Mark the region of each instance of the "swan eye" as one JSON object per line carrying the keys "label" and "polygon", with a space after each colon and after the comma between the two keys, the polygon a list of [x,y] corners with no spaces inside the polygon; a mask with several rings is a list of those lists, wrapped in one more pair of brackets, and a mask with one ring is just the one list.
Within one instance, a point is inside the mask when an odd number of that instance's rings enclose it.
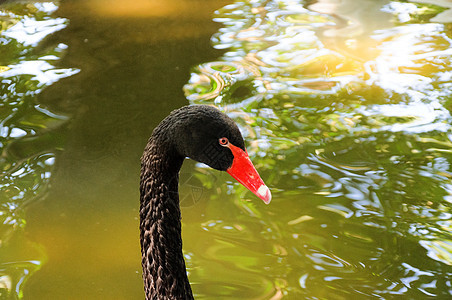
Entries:
{"label": "swan eye", "polygon": [[223,146],[227,147],[229,143],[228,139],[225,137],[223,137],[219,139],[219,144]]}

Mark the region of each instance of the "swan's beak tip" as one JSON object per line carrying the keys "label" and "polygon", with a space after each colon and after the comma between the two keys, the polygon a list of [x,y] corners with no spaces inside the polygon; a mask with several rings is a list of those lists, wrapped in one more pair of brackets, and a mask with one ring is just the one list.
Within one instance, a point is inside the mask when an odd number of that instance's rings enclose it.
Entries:
{"label": "swan's beak tip", "polygon": [[259,188],[257,192],[258,196],[263,200],[265,204],[269,204],[271,202],[272,196],[270,191],[268,187],[264,184],[262,184]]}

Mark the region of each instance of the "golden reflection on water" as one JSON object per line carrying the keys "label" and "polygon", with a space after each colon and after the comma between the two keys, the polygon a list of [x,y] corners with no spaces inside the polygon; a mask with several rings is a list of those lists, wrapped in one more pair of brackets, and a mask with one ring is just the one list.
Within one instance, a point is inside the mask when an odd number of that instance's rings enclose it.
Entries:
{"label": "golden reflection on water", "polygon": [[[124,18],[127,17],[138,18],[161,17],[169,18],[171,19],[185,17],[187,13],[194,14],[190,17],[201,18],[206,15],[211,15],[212,12],[210,6],[206,5],[204,1],[200,0],[189,1],[179,0],[157,1],[159,0],[138,0],[134,1],[122,0],[85,0],[83,4],[87,7],[88,12],[110,17]],[[179,12],[184,11],[184,13]]]}

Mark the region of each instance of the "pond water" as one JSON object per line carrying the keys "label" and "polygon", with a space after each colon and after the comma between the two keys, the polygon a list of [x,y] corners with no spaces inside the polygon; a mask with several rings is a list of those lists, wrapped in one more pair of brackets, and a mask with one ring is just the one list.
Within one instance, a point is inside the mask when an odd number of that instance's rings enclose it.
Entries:
{"label": "pond water", "polygon": [[0,5],[0,169],[0,299],[143,299],[138,224],[139,159],[151,131],[169,111],[187,104],[212,104],[226,112],[239,124],[254,164],[274,195],[268,206],[228,176],[187,159],[180,176],[184,252],[191,283],[196,299],[449,299],[452,293],[452,2],[437,0],[398,1],[370,0],[271,1],[207,1],[195,0],[145,1],[68,0],[64,1],[8,1]]}

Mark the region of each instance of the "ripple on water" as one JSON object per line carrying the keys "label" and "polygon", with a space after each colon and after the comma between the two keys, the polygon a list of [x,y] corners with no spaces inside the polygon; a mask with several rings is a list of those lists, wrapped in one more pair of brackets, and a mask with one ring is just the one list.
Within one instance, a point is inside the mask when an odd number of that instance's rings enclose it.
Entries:
{"label": "ripple on water", "polygon": [[203,223],[201,228],[195,226],[184,229],[185,234],[196,236],[200,243],[190,242],[189,251],[197,255],[186,255],[187,267],[191,282],[197,298],[204,299],[231,297],[241,294],[243,299],[266,299],[278,294],[278,278],[272,278],[271,272],[266,271],[268,267],[273,265],[277,257],[268,254],[272,247],[270,243],[262,244],[259,236],[253,236],[256,232],[258,227],[264,230],[263,225],[256,224],[243,216],[236,218],[226,218],[222,220],[209,220]]}
{"label": "ripple on water", "polygon": [[76,74],[79,70],[72,68],[63,69],[55,67],[55,62],[59,60],[67,48],[66,44],[49,42],[43,47],[37,47],[43,39],[67,26],[69,20],[52,16],[59,6],[51,2],[37,3],[26,2],[22,3],[13,3],[3,4],[0,8],[0,21],[2,25],[0,32],[0,46],[2,50],[2,63],[6,66],[0,66],[0,168],[2,172],[0,176],[0,246],[2,253],[2,261],[0,265],[0,295],[9,299],[23,298],[22,291],[24,284],[33,273],[38,270],[47,258],[40,246],[27,240],[24,236],[25,220],[25,206],[40,199],[46,194],[55,161],[55,152],[62,147],[63,141],[60,130],[67,122],[67,117],[50,111],[47,107],[37,103],[36,98],[44,88],[63,78]]}
{"label": "ripple on water", "polygon": [[41,268],[42,262],[40,261],[16,261],[10,262],[0,263],[0,289],[2,298],[7,299],[17,299],[17,297],[21,298],[23,295],[21,291],[23,290],[23,286],[30,275],[34,273]]}
{"label": "ripple on water", "polygon": [[452,240],[433,240],[429,241],[427,240],[423,240],[419,242],[428,252],[427,255],[431,258],[433,259],[441,262],[448,265],[452,265]]}

